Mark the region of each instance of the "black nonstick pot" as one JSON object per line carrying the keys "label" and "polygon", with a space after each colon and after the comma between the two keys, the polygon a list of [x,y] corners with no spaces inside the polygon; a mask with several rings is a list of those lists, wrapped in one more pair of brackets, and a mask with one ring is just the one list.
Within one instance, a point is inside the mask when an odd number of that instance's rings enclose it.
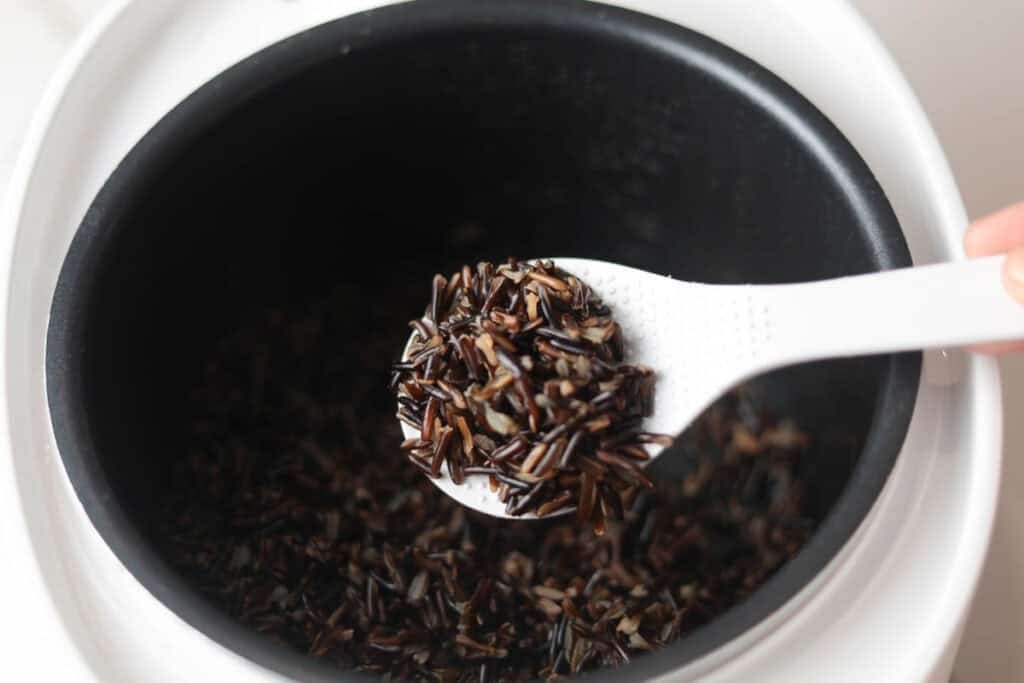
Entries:
{"label": "black nonstick pot", "polygon": [[[159,498],[180,448],[188,390],[210,345],[248,315],[269,305],[300,306],[339,282],[420,284],[467,261],[551,255],[597,258],[705,282],[794,282],[910,265],[910,256],[894,214],[870,170],[838,130],[799,94],[761,66],[698,33],[636,13],[577,0],[425,0],[342,18],[274,45],[219,75],[175,108],[139,142],[98,194],[68,253],[57,287],[47,341],[47,387],[57,442],[72,483],[95,527],[132,574],[171,610],[208,636],[261,665],[306,682],[358,678],[283,647],[233,622],[193,590],[158,553]],[[893,467],[908,427],[919,380],[919,353],[809,364],[774,373],[754,383],[775,411],[793,417],[816,436],[804,477],[818,531],[799,553],[747,599],[668,648],[593,679],[645,679],[676,670],[753,628],[785,604],[833,559],[868,513]],[[387,329],[404,329],[410,311],[396,305]]]}

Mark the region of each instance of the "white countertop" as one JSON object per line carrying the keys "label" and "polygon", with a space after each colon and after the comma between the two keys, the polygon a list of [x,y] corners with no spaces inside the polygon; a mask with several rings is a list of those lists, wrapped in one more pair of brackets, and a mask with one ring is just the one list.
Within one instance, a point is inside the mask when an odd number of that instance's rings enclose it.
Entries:
{"label": "white countertop", "polygon": [[[1024,45],[1020,38],[1024,22],[1024,0],[929,0],[925,3],[888,0],[854,0],[888,45],[922,101],[949,158],[971,216],[978,216],[1024,197]],[[1021,522],[1024,518],[1024,463],[1013,455],[1024,447],[1024,424],[1015,417],[1024,404],[1024,359],[1024,355],[1003,359],[1007,457],[993,545],[953,678],[960,683],[1000,683],[1024,680],[1024,538]],[[51,71],[82,26],[106,0],[0,0],[0,197],[1,201],[21,137]]]}

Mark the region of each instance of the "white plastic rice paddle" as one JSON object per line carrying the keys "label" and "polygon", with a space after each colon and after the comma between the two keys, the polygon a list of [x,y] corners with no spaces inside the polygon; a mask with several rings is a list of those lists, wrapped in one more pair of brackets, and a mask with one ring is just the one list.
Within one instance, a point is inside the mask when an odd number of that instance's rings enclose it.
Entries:
{"label": "white plastic rice paddle", "polygon": [[[681,281],[613,263],[571,258],[553,259],[557,266],[588,284],[609,308],[624,332],[626,362],[652,367],[657,374],[654,412],[645,422],[644,431],[674,435],[681,433],[709,405],[731,387],[756,374],[804,361],[1024,339],[1024,308],[1007,294],[1002,282],[1004,255],[980,259],[901,269],[799,284],[773,285],[712,285]],[[471,476],[457,486],[443,467],[441,476],[433,480],[440,489],[465,506],[493,516],[511,518],[485,476]],[[402,422],[405,438],[416,438],[417,432]],[[652,462],[664,447],[648,444]],[[532,512],[514,518],[537,518]]]}

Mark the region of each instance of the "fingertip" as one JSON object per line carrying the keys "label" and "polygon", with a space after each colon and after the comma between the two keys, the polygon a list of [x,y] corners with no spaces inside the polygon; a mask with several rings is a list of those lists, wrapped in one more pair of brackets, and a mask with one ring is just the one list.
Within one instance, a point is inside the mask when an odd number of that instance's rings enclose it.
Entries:
{"label": "fingertip", "polygon": [[1014,353],[1024,351],[1024,342],[1006,342],[990,344],[978,345],[969,347],[969,351],[985,355],[999,355],[1009,353]]}
{"label": "fingertip", "polygon": [[981,344],[969,347],[968,350],[985,355],[1000,355],[1006,353],[1018,353],[1024,350],[1024,342],[1002,342],[995,344]]}
{"label": "fingertip", "polygon": [[968,258],[976,258],[985,255],[983,244],[984,234],[974,225],[965,233],[963,244],[965,253]]}
{"label": "fingertip", "polygon": [[963,243],[965,252],[968,257],[974,258],[1008,252],[1011,249],[1024,245],[1024,202],[1019,202],[1004,209],[975,221],[965,234]]}
{"label": "fingertip", "polygon": [[1024,303],[1024,248],[1020,248],[1012,251],[1007,255],[1003,270],[1003,277],[1006,288],[1017,301]]}

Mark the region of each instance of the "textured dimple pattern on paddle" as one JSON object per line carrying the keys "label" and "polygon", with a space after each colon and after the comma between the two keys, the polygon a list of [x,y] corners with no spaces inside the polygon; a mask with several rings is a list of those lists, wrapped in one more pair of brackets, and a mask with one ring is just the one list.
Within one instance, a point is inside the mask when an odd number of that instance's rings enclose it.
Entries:
{"label": "textured dimple pattern on paddle", "polygon": [[556,263],[588,283],[612,310],[613,315],[623,328],[627,362],[650,366],[657,374],[655,414],[646,423],[649,430],[677,434],[711,402],[729,387],[729,383],[757,366],[760,352],[770,343],[773,331],[767,309],[753,287],[724,287],[676,281],[670,278],[602,262],[556,259]]}

